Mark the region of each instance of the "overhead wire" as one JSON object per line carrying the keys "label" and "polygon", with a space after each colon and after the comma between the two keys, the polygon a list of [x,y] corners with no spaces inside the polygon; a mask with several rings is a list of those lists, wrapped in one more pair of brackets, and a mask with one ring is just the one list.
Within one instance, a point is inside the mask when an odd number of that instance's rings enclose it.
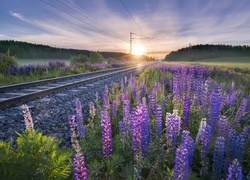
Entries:
{"label": "overhead wire", "polygon": [[81,14],[88,19],[105,28],[106,29],[111,31],[117,35],[123,38],[127,39],[127,37],[122,35],[106,25],[94,17],[90,15],[85,11],[81,9],[77,6],[71,2],[67,0],[65,0],[65,1],[77,9],[82,12]]}
{"label": "overhead wire", "polygon": [[[65,14],[66,14],[72,17],[73,18],[74,18],[95,29],[99,29],[100,30],[99,28],[85,21],[84,21],[81,19],[68,13],[52,4],[47,2],[48,1],[42,0],[41,1],[56,9],[64,13]],[[102,32],[104,33],[108,36],[112,38],[115,38],[113,37],[115,36],[112,36],[106,32]],[[115,37],[116,38],[126,42],[128,43],[129,42],[125,40],[118,37]],[[68,6],[70,8],[79,14],[79,12],[75,11],[75,10]],[[57,1],[65,5],[66,6],[68,5],[66,5],[60,1]]]}
{"label": "overhead wire", "polygon": [[125,4],[122,0],[120,0],[121,3],[131,18],[136,25],[139,30],[143,33],[143,32],[138,23],[136,22],[135,18],[134,18]]}

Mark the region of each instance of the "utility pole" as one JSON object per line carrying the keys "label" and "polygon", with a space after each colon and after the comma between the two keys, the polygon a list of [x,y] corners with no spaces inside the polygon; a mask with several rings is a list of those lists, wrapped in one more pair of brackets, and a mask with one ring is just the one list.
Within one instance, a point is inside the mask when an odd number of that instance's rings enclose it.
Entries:
{"label": "utility pole", "polygon": [[[135,39],[153,39],[153,37],[147,37],[142,35],[136,34],[132,32],[130,32],[130,54],[132,54],[132,40]],[[139,38],[135,38],[131,37],[134,35],[141,37]]]}
{"label": "utility pole", "polygon": [[134,33],[130,32],[130,54],[132,54],[132,34]]}

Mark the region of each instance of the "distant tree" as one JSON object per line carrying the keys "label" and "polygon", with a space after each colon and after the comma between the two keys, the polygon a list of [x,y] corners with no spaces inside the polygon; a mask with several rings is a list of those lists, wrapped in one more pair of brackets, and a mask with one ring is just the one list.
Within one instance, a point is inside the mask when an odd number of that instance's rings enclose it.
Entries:
{"label": "distant tree", "polygon": [[111,63],[116,61],[114,58],[110,57],[107,59],[108,64],[109,63]]}
{"label": "distant tree", "polygon": [[8,48],[7,53],[3,54],[5,53],[0,53],[0,73],[2,72],[7,68],[11,67],[12,66],[17,66],[18,64],[14,56],[10,56],[10,51]]}
{"label": "distant tree", "polygon": [[82,54],[77,55],[79,56],[74,56],[69,60],[73,63],[77,63],[75,62],[82,63],[88,62],[88,60],[89,60],[87,56]]}
{"label": "distant tree", "polygon": [[101,53],[97,52],[92,52],[91,51],[90,56],[89,58],[90,62],[95,63],[102,63],[104,59]]}

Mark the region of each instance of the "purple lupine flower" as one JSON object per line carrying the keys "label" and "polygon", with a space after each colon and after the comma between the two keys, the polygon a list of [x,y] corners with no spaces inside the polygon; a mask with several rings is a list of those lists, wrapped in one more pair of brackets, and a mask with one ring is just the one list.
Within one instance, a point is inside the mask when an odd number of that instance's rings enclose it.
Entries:
{"label": "purple lupine flower", "polygon": [[189,72],[187,80],[187,93],[186,91],[185,96],[189,97],[190,99],[192,96],[192,95],[194,88],[194,83],[196,70],[195,67],[192,66],[189,70]]}
{"label": "purple lupine flower", "polygon": [[155,128],[156,130],[155,129],[156,133],[156,138],[159,139],[161,138],[162,134],[162,111],[161,107],[157,107],[156,112],[156,121],[155,119],[156,124]]}
{"label": "purple lupine flower", "polygon": [[174,179],[177,180],[187,180],[188,178],[190,168],[189,163],[189,158],[188,149],[184,147],[186,146],[181,145],[177,148],[176,153],[175,163],[174,170]]}
{"label": "purple lupine flower", "polygon": [[174,109],[178,109],[181,98],[180,83],[180,72],[176,71],[175,73],[174,71],[173,80],[173,97],[174,95],[173,101],[174,105]]}
{"label": "purple lupine flower", "polygon": [[109,113],[107,112],[107,108],[103,108],[105,109],[101,112],[101,119],[102,135],[103,152],[105,158],[111,158],[112,156],[112,130],[111,126],[110,117]]}
{"label": "purple lupine flower", "polygon": [[119,128],[119,132],[121,141],[122,141],[123,145],[125,145],[126,141],[126,128],[124,122],[125,121],[120,121],[118,124]]}
{"label": "purple lupine flower", "polygon": [[218,121],[218,126],[219,136],[226,137],[228,132],[228,129],[230,129],[230,126],[228,120],[226,116],[220,116],[219,123]]}
{"label": "purple lupine flower", "polygon": [[215,85],[214,90],[212,93],[211,99],[210,110],[210,111],[207,123],[211,127],[211,131],[212,135],[215,135],[217,131],[218,121],[219,121],[220,109],[220,87],[217,85]]}
{"label": "purple lupine flower", "polygon": [[141,135],[142,147],[142,151],[143,155],[145,154],[147,150],[151,140],[151,133],[150,120],[148,112],[148,108],[147,106],[143,106],[143,116],[144,114],[141,124]]}
{"label": "purple lupine flower", "polygon": [[166,116],[166,143],[168,148],[173,149],[174,149],[175,144],[176,146],[176,141],[178,136],[180,132],[180,118],[177,113],[177,110],[174,110],[173,114],[167,113]]}
{"label": "purple lupine flower", "polygon": [[[247,141],[249,137],[250,133],[250,126],[248,125],[249,126],[245,126],[242,131],[240,136],[243,138],[245,139],[243,140]],[[245,142],[245,143],[246,143],[247,142]]]}
{"label": "purple lupine flower", "polygon": [[140,104],[141,102],[141,93],[138,89],[138,91],[136,91],[136,97],[135,98],[136,104]]}
{"label": "purple lupine flower", "polygon": [[206,116],[208,112],[209,105],[211,93],[211,88],[212,80],[209,76],[205,82],[204,87],[204,89],[202,95],[201,111],[201,116],[202,118]]}
{"label": "purple lupine flower", "polygon": [[93,102],[89,102],[89,113],[91,118],[93,119],[96,114],[96,110]]}
{"label": "purple lupine flower", "polygon": [[70,130],[71,140],[72,145],[75,151],[75,155],[73,160],[74,166],[74,175],[75,179],[79,180],[82,179],[87,179],[87,169],[85,165],[84,155],[83,155],[81,147],[78,140],[77,139],[78,135],[76,133],[76,127],[77,125],[75,121],[75,115],[69,115],[68,118],[70,126]]}
{"label": "purple lupine flower", "polygon": [[202,67],[198,67],[197,72],[197,77],[195,83],[194,97],[193,106],[196,108],[194,109],[199,109],[200,107],[202,96],[201,98],[202,94],[202,86],[203,80],[204,68]]}
{"label": "purple lupine flower", "polygon": [[85,137],[86,129],[86,127],[84,127],[83,120],[82,110],[82,106],[80,101],[79,98],[76,98],[76,114],[75,118],[77,125],[77,130],[79,134],[80,138],[81,138]]}
{"label": "purple lupine flower", "polygon": [[241,180],[243,179],[242,168],[237,159],[234,159],[231,165],[229,166],[228,171],[227,180]]}
{"label": "purple lupine flower", "polygon": [[141,124],[144,118],[143,109],[143,107],[139,105],[138,105],[135,110],[134,112],[133,127],[133,149],[135,153],[137,153],[141,151],[142,149],[141,132],[142,132],[141,127],[142,129]]}
{"label": "purple lupine flower", "polygon": [[141,166],[142,155],[142,138],[141,140],[142,135],[142,133],[141,135],[142,129],[141,124],[144,118],[143,109],[144,108],[140,105],[138,105],[135,110],[134,112],[133,125],[133,132],[132,141],[134,154],[134,158],[136,162],[135,166],[134,167],[135,175],[139,180],[141,175],[141,169],[142,164]]}
{"label": "purple lupine flower", "polygon": [[190,105],[190,99],[189,97],[185,97],[184,99],[183,106],[182,121],[181,128],[184,129],[188,129],[188,126],[189,122],[188,122],[190,118],[190,112],[191,114],[190,110],[191,112]]}
{"label": "purple lupine flower", "polygon": [[180,145],[183,145],[188,151],[189,166],[193,165],[192,164],[194,153],[194,141],[190,135],[190,132],[185,130],[182,132],[182,136]]}
{"label": "purple lupine flower", "polygon": [[201,122],[200,123],[199,130],[198,128],[198,133],[196,137],[195,144],[198,144],[199,143],[201,139],[201,135],[202,131],[206,126],[207,125],[206,118],[202,118]]}
{"label": "purple lupine flower", "polygon": [[151,117],[155,115],[155,113],[156,101],[155,96],[151,95],[149,95],[149,113]]}
{"label": "purple lupine flower", "polygon": [[228,101],[228,105],[230,108],[234,106],[235,106],[235,105],[237,101],[237,99],[235,91],[233,92],[229,95]]}
{"label": "purple lupine flower", "polygon": [[122,120],[124,123],[126,130],[127,134],[130,134],[131,130],[132,123],[130,117],[130,101],[128,100],[124,100],[123,103],[123,120]]}
{"label": "purple lupine flower", "polygon": [[25,104],[21,106],[22,108],[24,118],[26,129],[29,130],[34,131],[34,125],[33,120],[28,107],[26,104]]}
{"label": "purple lupine flower", "polygon": [[246,140],[244,136],[241,135],[243,134],[237,135],[238,134],[234,131],[230,130],[227,137],[226,146],[226,163],[227,167],[228,167],[230,163],[231,163],[233,159],[239,159],[237,160],[241,163],[243,159],[244,145],[245,147]]}
{"label": "purple lupine flower", "polygon": [[85,159],[82,153],[76,153],[73,159],[74,169],[74,176],[75,180],[86,180],[88,179],[87,174],[87,169],[85,165]]}
{"label": "purple lupine flower", "polygon": [[105,90],[103,92],[103,106],[106,106],[107,109],[110,109],[109,97],[108,92],[108,87],[109,86],[105,85]]}
{"label": "purple lupine flower", "polygon": [[208,156],[210,148],[211,140],[211,127],[208,125],[207,125],[202,129],[200,138],[201,142],[201,162],[203,166],[206,166],[208,163]]}
{"label": "purple lupine flower", "polygon": [[213,161],[212,168],[212,179],[222,179],[223,175],[224,161],[224,153],[225,145],[225,141],[224,137],[217,137],[214,147]]}
{"label": "purple lupine flower", "polygon": [[115,100],[112,102],[112,118],[115,118],[117,115],[117,104]]}
{"label": "purple lupine flower", "polygon": [[240,122],[244,116],[245,111],[246,113],[247,103],[247,99],[243,98],[240,106],[238,109],[234,119],[234,123],[235,127],[239,122],[240,124]]}

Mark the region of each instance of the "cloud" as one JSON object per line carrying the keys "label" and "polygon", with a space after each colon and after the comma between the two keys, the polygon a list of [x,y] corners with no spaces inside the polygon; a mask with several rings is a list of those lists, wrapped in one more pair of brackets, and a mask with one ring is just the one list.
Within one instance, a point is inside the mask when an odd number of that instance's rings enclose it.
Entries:
{"label": "cloud", "polygon": [[[133,43],[140,43],[144,45],[153,53],[158,53],[163,52],[161,57],[165,57],[166,53],[191,44],[214,43],[244,43],[249,36],[250,26],[250,18],[249,14],[250,10],[248,1],[236,2],[234,0],[222,1],[194,1],[184,4],[177,1],[172,1],[158,0],[154,2],[151,1],[143,6],[146,9],[130,10],[133,16],[142,31],[139,30],[137,26],[118,2],[113,2],[116,6],[111,8],[108,1],[96,0],[87,5],[83,4],[74,4],[79,7],[78,12],[69,9],[65,9],[65,13],[71,13],[69,15],[54,9],[53,14],[48,13],[42,16],[30,17],[14,11],[9,12],[11,16],[18,19],[22,22],[28,23],[33,28],[27,28],[28,33],[20,35],[15,39],[26,41],[51,45],[61,47],[79,48],[81,49],[113,51],[120,50],[123,52],[129,50],[129,33],[131,32],[155,38],[152,40],[144,39],[133,39]],[[83,11],[94,17],[98,22],[91,20],[82,15]],[[151,6],[152,2],[156,4]],[[131,6],[127,8],[136,8]],[[37,29],[41,30],[38,33]]]}

